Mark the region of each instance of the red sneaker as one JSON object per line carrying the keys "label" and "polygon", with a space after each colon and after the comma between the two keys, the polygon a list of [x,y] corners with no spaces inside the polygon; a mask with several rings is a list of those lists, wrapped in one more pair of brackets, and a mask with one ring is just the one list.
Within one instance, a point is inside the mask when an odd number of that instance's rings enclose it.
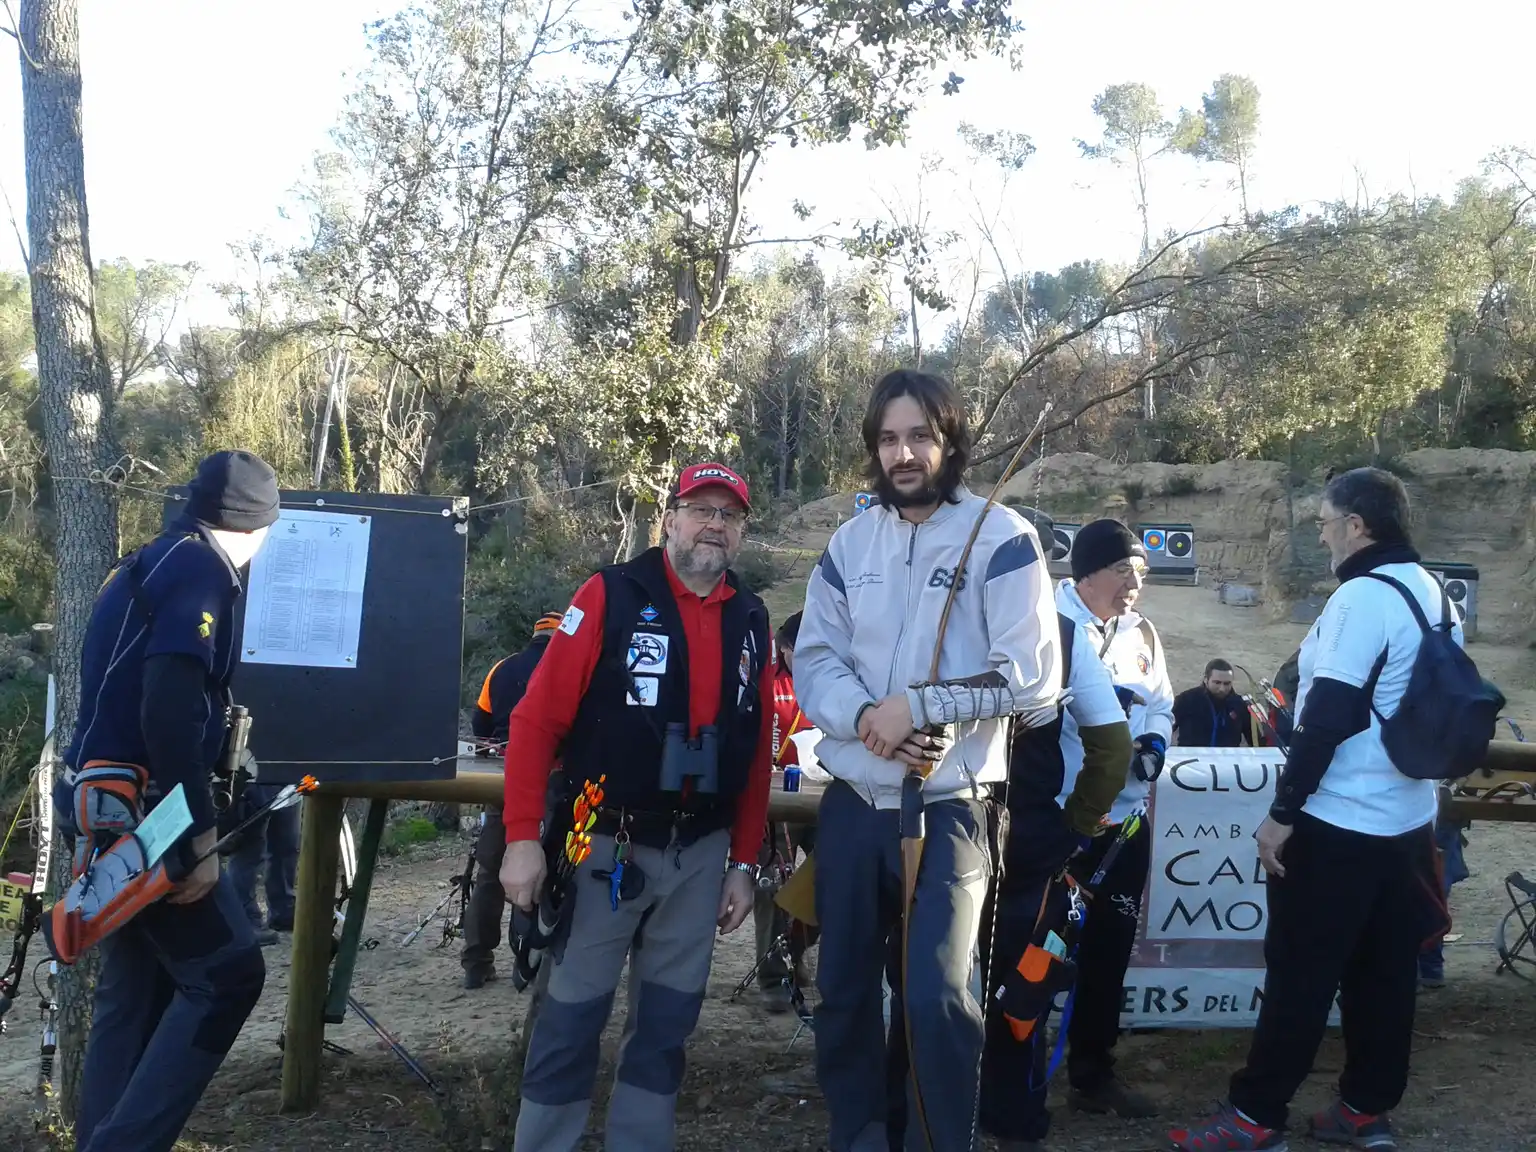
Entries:
{"label": "red sneaker", "polygon": [[1169,1135],[1172,1152],[1287,1152],[1287,1144],[1281,1131],[1257,1124],[1241,1115],[1229,1102],[1222,1101],[1213,1115],[1187,1128],[1170,1130]]}
{"label": "red sneaker", "polygon": [[1361,1113],[1339,1099],[1328,1110],[1313,1115],[1310,1120],[1310,1134],[1320,1142],[1346,1145],[1378,1152],[1395,1152],[1398,1148],[1387,1116]]}

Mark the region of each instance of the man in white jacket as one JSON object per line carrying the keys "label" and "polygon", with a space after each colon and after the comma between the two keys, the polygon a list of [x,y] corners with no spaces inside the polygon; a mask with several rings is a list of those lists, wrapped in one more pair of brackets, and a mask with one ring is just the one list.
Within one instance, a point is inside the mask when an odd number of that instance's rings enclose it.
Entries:
{"label": "man in white jacket", "polygon": [[[963,573],[955,568],[985,502],[961,484],[972,442],[961,398],[946,381],[906,369],[885,376],[875,387],[862,429],[878,503],[838,529],[810,579],[796,654],[796,685],[805,714],[824,733],[816,757],[833,777],[820,808],[815,895],[821,935],[815,1032],[818,1079],[829,1106],[831,1152],[886,1152],[888,1111],[881,978],[890,943],[898,939],[901,913],[900,795],[909,765],[931,768],[924,785],[926,839],[911,916],[906,978],[893,980],[912,1030],[911,1074],[906,1078],[907,1148],[971,1152],[984,1020],[969,987],[983,901],[995,865],[993,787],[1007,778],[1008,717],[1027,727],[1054,721],[1060,692],[1060,637],[1039,541],[1033,527],[1009,508],[994,505],[985,517]],[[928,683],[940,616],[949,588],[959,583],[940,654],[938,683]]]}
{"label": "man in white jacket", "polygon": [[[1161,771],[1173,724],[1173,694],[1157,629],[1135,609],[1146,572],[1146,552],[1138,537],[1118,520],[1101,519],[1084,526],[1073,540],[1071,559],[1073,577],[1060,583],[1056,596],[1058,610],[1085,626],[1127,707],[1134,748],[1123,786],[1107,817],[1112,835],[1100,835],[1083,859],[1079,875],[1092,875],[1122,825],[1134,813],[1145,810],[1153,781]],[[1151,829],[1146,820],[1127,840],[1103,880],[1080,939],[1078,983],[1068,1033],[1069,1102],[1076,1108],[1134,1118],[1154,1116],[1157,1108],[1147,1096],[1126,1086],[1115,1073],[1113,1052],[1118,1036],[1123,984],[1132,951],[1150,863]],[[1062,749],[1067,765],[1060,803],[1070,796],[1084,759],[1075,718],[1069,713],[1063,721]]]}

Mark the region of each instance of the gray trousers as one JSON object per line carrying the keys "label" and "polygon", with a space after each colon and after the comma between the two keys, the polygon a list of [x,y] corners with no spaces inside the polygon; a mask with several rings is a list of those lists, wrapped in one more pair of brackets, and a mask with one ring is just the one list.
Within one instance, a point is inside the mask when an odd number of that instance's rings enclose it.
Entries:
{"label": "gray trousers", "polygon": [[629,867],[644,871],[644,888],[636,898],[611,907],[609,882],[592,877],[592,872],[613,867],[613,837],[594,836],[592,854],[575,879],[569,936],[561,958],[551,970],[547,996],[533,1030],[524,1068],[513,1152],[572,1152],[580,1143],[588,1118],[600,1057],[600,1043],[626,959],[630,958],[628,1014],[606,1121],[606,1152],[670,1152],[675,1146],[675,1106],[685,1067],[685,1044],[698,1022],[709,974],[731,833],[721,829],[682,849],[633,847]]}
{"label": "gray trousers", "polygon": [[[898,812],[871,808],[850,786],[838,780],[827,787],[819,812],[815,896],[821,930],[817,983],[821,998],[815,1012],[816,1068],[830,1115],[830,1152],[888,1152],[887,1122],[902,1113],[887,1098],[887,1046],[882,1009],[882,976],[888,957],[900,963],[901,866]],[[979,927],[992,865],[988,825],[982,802],[956,799],[930,803],[926,808],[926,838],[913,907],[904,1010],[912,1026],[912,1051],[933,1152],[971,1152],[984,1020],[970,988]],[[930,1152],[906,1077],[905,1146],[910,1152]],[[900,973],[893,970],[893,995],[902,997]]]}

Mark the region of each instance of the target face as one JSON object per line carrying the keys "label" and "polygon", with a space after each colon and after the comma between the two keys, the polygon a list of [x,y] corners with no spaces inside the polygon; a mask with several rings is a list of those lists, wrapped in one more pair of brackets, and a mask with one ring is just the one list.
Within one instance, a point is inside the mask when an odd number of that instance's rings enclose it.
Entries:
{"label": "target face", "polygon": [[1459,603],[1467,597],[1467,586],[1464,581],[1452,579],[1444,582],[1444,586],[1447,597],[1454,603]]}
{"label": "target face", "polygon": [[1143,533],[1143,545],[1149,551],[1163,551],[1165,544],[1165,538],[1162,530],[1150,529]]}
{"label": "target face", "polygon": [[1186,557],[1191,555],[1193,546],[1192,537],[1188,532],[1171,532],[1167,538],[1167,551],[1170,556],[1177,557]]}
{"label": "target face", "polygon": [[1059,560],[1065,558],[1070,554],[1074,535],[1056,527],[1053,531],[1053,547],[1050,559]]}
{"label": "target face", "polygon": [[868,509],[872,505],[873,497],[871,493],[860,492],[856,494],[854,501],[855,510],[861,512]]}

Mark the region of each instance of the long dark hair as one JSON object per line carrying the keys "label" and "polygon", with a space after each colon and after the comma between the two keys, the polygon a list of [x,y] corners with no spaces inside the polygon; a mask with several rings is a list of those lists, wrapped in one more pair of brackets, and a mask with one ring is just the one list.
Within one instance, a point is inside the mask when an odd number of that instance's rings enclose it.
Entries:
{"label": "long dark hair", "polygon": [[933,484],[940,500],[957,503],[955,492],[960,485],[972,451],[973,441],[964,404],[956,389],[946,380],[935,375],[911,369],[898,369],[883,376],[875,385],[862,425],[862,434],[868,457],[866,475],[883,504],[894,504],[894,490],[880,465],[879,438],[886,409],[895,400],[904,396],[911,397],[923,412],[930,426],[938,435],[946,453]]}

